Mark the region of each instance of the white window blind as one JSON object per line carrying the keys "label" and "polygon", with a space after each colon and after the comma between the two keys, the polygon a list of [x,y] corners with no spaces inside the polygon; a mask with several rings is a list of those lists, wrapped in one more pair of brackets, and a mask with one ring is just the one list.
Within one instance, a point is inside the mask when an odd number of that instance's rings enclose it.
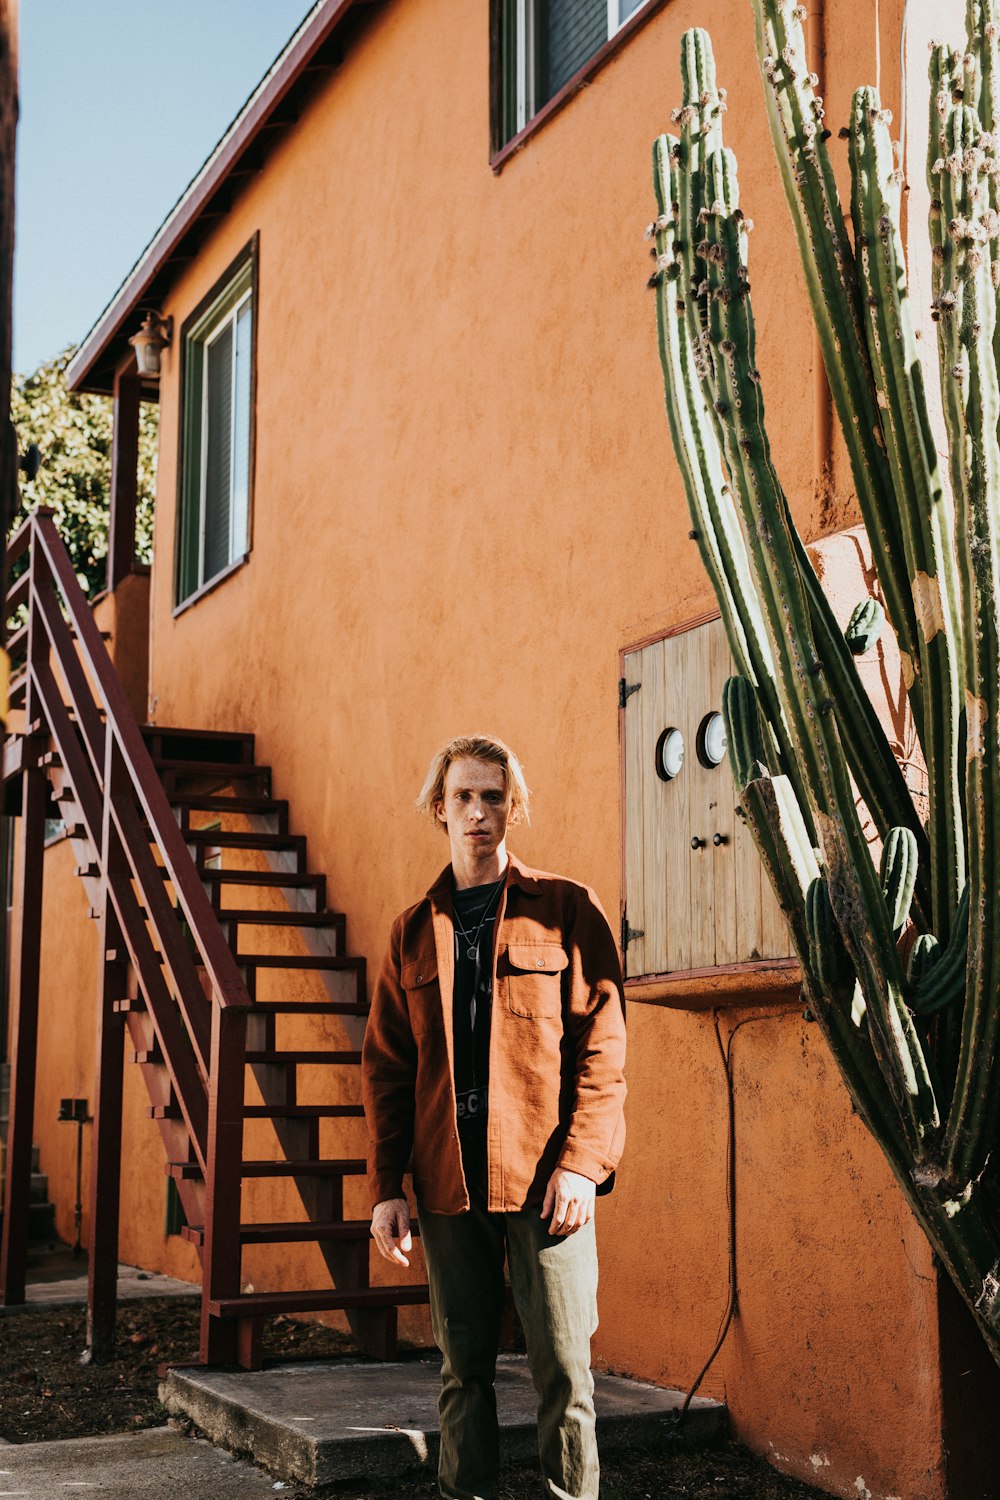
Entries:
{"label": "white window blind", "polygon": [[246,553],[248,545],[253,376],[253,325],[252,268],[248,262],[186,336],[185,457],[178,584],[179,603]]}

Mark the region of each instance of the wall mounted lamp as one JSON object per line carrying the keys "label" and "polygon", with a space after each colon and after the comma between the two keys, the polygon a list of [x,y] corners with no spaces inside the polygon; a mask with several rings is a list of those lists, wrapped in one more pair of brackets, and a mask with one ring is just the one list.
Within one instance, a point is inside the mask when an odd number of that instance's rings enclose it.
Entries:
{"label": "wall mounted lamp", "polygon": [[135,351],[138,373],[140,377],[159,378],[161,366],[161,351],[170,345],[173,329],[173,317],[162,318],[160,314],[152,309],[146,309],[145,320],[139,332],[128,340]]}

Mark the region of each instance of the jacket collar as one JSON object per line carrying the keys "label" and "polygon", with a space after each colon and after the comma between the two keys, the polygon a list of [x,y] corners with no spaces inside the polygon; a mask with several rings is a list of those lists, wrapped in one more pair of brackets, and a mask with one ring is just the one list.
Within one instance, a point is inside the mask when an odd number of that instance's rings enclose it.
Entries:
{"label": "jacket collar", "polygon": [[[541,894],[543,877],[541,873],[526,866],[508,851],[508,862],[505,887],[516,886],[527,895],[534,896]],[[439,901],[443,897],[450,899],[453,889],[453,880],[452,867],[449,861],[427,892],[429,899]]]}

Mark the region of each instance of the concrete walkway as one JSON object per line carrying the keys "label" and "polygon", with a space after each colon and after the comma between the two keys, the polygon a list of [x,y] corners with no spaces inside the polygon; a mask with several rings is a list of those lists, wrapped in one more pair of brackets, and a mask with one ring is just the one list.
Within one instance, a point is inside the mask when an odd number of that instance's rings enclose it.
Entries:
{"label": "concrete walkway", "polygon": [[123,1435],[0,1447],[0,1497],[17,1497],[21,1500],[69,1500],[73,1497],[99,1496],[101,1500],[166,1500],[175,1495],[191,1500],[253,1500],[266,1496],[273,1500],[286,1487],[269,1476],[204,1441],[195,1441],[167,1427]]}
{"label": "concrete walkway", "polygon": [[[373,1365],[356,1362],[284,1364],[253,1373],[171,1369],[159,1393],[169,1411],[189,1417],[214,1442],[250,1455],[279,1478],[313,1484],[398,1476],[435,1465],[439,1438],[437,1405],[441,1363],[436,1359]],[[599,1442],[606,1453],[622,1447],[671,1445],[677,1440],[676,1416],[683,1401],[683,1393],[598,1373],[595,1382]],[[537,1453],[535,1392],[524,1356],[503,1355],[499,1361],[496,1388],[501,1430],[501,1453],[504,1464],[534,1460]],[[726,1408],[716,1402],[696,1397],[684,1423],[687,1441],[704,1444],[724,1435]]]}
{"label": "concrete walkway", "polygon": [[[0,1317],[15,1315],[42,1307],[72,1306],[87,1303],[87,1268],[85,1259],[73,1262],[67,1255],[56,1268],[61,1274],[36,1280],[30,1269],[25,1304],[0,1305]],[[120,1263],[118,1267],[118,1298],[127,1300],[165,1296],[200,1296],[200,1288],[190,1283]]]}

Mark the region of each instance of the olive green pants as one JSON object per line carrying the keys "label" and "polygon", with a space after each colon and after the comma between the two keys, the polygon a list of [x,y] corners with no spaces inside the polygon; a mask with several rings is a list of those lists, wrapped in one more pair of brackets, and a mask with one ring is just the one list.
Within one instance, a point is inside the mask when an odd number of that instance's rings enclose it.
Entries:
{"label": "olive green pants", "polygon": [[538,1433],[543,1495],[560,1500],[598,1500],[599,1479],[589,1342],[597,1326],[597,1256],[593,1222],[568,1237],[550,1236],[539,1205],[514,1213],[488,1213],[482,1184],[469,1180],[471,1211],[456,1216],[419,1211],[420,1233],[428,1274],[433,1335],[443,1355],[440,1424],[439,1488],[447,1500],[493,1500],[498,1480],[499,1446],[494,1382],[501,1320],[505,1302],[504,1261],[506,1255],[515,1304],[524,1330],[531,1372],[538,1395]]}

